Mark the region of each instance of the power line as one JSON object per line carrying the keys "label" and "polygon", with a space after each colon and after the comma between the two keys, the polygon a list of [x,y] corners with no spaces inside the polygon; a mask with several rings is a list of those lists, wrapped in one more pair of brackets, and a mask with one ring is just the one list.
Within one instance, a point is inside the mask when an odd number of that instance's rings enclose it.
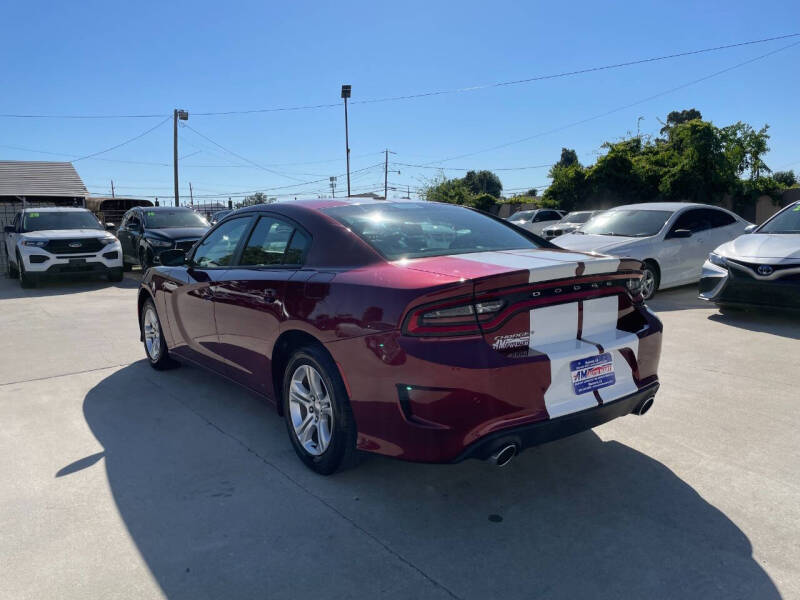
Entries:
{"label": "power line", "polygon": [[[475,168],[467,168],[445,167],[434,166],[429,164],[412,164],[408,163],[394,162],[393,165],[397,165],[415,168],[420,168],[442,170],[466,171],[475,170]],[[535,169],[548,168],[552,166],[552,162],[547,164],[515,167],[493,168],[488,168],[485,170],[498,171],[511,171]]]}
{"label": "power line", "polygon": [[69,162],[75,162],[94,157],[98,155],[106,153],[126,145],[147,135],[167,122],[172,117],[168,117],[161,121],[156,125],[137,135],[118,144],[106,149],[87,155],[73,159]]}
{"label": "power line", "polygon": [[461,154],[423,164],[427,166],[458,159],[464,158],[518,144],[554,133],[622,111],[702,82],[763,59],[793,47],[800,45],[800,41],[788,45],[736,64],[732,66],[647,97],[590,117],[548,130],[508,142],[468,153]]}
{"label": "power line", "polygon": [[[781,40],[800,36],[799,32],[784,35],[738,42],[712,47],[598,66],[551,74],[535,76],[521,79],[470,86],[446,90],[439,90],[410,94],[352,101],[351,104],[366,104],[405,100],[477,91],[487,89],[512,86],[540,81],[574,76],[679,58]],[[339,102],[318,104],[281,107],[257,108],[259,109],[192,112],[193,116],[218,116],[325,109],[342,106]],[[0,118],[84,119],[156,118],[165,116],[161,113],[157,114],[86,115],[20,114],[0,114]]]}
{"label": "power line", "polygon": [[183,126],[202,138],[235,157],[269,173],[283,177],[295,181],[301,181],[301,180],[289,175],[275,171],[257,163],[223,146],[210,138],[206,136],[187,124]]}

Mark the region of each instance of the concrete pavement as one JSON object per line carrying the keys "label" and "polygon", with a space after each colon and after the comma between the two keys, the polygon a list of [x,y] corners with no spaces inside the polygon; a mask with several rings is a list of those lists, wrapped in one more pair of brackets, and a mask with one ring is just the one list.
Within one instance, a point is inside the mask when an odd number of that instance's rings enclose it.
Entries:
{"label": "concrete pavement", "polygon": [[21,291],[16,283],[0,278],[0,467],[6,483],[0,490],[0,598],[300,598],[636,598],[800,598],[800,442],[795,377],[800,347],[800,322],[782,316],[719,312],[694,300],[694,289],[662,292],[650,305],[664,321],[665,337],[660,373],[663,386],[653,409],[644,417],[627,416],[589,432],[526,452],[503,470],[473,461],[451,466],[411,464],[370,456],[358,468],[326,479],[308,472],[293,454],[282,421],[260,399],[194,367],[154,373],[144,361],[136,329],[135,283],[72,282]]}

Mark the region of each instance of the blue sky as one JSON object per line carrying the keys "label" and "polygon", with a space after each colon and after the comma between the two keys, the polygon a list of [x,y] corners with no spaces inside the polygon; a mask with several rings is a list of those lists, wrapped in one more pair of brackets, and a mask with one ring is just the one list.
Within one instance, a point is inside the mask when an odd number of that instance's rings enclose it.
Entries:
{"label": "blue sky", "polygon": [[[168,114],[177,106],[190,111],[189,127],[264,168],[232,156],[186,127],[180,129],[181,195],[187,197],[190,180],[198,197],[265,189],[269,195],[290,194],[306,197],[326,192],[326,183],[298,184],[345,172],[341,83],[352,84],[354,101],[489,84],[800,32],[800,6],[796,1],[768,2],[532,2],[202,2],[31,2],[6,4],[0,73],[0,113],[73,115]],[[547,164],[557,160],[562,146],[576,148],[583,163],[592,163],[602,143],[636,131],[639,116],[641,131],[656,134],[669,110],[695,107],[719,126],[742,120],[758,128],[768,122],[772,139],[767,163],[774,169],[800,168],[800,120],[798,116],[800,45],[704,81],[578,125],[566,126],[650,97],[799,41],[800,37],[565,78],[416,99],[350,105],[351,156],[354,192],[383,189],[382,149],[392,149],[392,163],[431,163],[450,168],[510,168]],[[0,158],[15,160],[71,160],[114,146],[158,124],[164,117],[120,119],[66,119],[0,118]],[[107,193],[112,178],[120,195],[172,197],[172,127],[171,120],[142,138],[95,158],[74,162],[91,193]],[[498,171],[507,192],[546,185],[546,168]],[[438,174],[436,170],[393,164],[390,182],[413,190]],[[197,113],[328,104],[333,108],[203,117]],[[533,136],[526,141],[487,151],[483,150]],[[340,177],[337,192],[345,190],[345,177]]]}

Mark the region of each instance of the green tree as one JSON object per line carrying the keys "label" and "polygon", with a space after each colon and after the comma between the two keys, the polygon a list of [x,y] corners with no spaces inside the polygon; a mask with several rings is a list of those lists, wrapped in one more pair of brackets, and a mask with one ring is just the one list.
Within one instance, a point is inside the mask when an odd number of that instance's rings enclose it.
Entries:
{"label": "green tree", "polygon": [[423,195],[427,201],[448,203],[464,205],[471,199],[471,194],[469,189],[464,183],[462,179],[448,179],[443,175],[423,188]]}
{"label": "green tree", "polygon": [[554,166],[551,170],[552,183],[544,193],[544,200],[553,203],[560,208],[567,211],[582,207],[586,199],[588,190],[586,178],[586,170],[579,164],[575,163],[568,166]]}
{"label": "green tree", "polygon": [[695,119],[700,120],[702,116],[699,110],[693,108],[679,111],[671,111],[667,117],[666,123],[659,132],[663,135],[668,134],[671,129],[675,126]]}
{"label": "green tree", "polygon": [[772,178],[777,182],[787,187],[792,187],[797,183],[797,179],[795,174],[793,170],[789,170],[787,171],[777,171],[772,174]]}
{"label": "green tree", "polygon": [[536,188],[532,188],[528,190],[527,191],[524,195],[528,196],[535,197],[537,196],[538,192]]}
{"label": "green tree", "polygon": [[497,201],[496,197],[488,193],[483,193],[471,198],[468,203],[471,207],[484,211],[490,211],[495,206]]}
{"label": "green tree", "polygon": [[502,184],[498,176],[492,172],[487,170],[479,171],[468,171],[463,180],[464,185],[468,188],[471,194],[476,195],[488,193],[496,198],[500,197],[502,193]]}

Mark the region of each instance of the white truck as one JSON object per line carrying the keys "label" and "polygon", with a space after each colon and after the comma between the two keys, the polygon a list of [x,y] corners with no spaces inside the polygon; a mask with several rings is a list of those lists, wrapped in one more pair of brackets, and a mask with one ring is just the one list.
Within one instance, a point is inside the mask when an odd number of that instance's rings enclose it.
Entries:
{"label": "white truck", "polygon": [[123,276],[122,252],[119,240],[111,233],[107,232],[91,212],[82,208],[48,207],[44,208],[27,208],[16,214],[11,225],[5,227],[4,232],[8,276],[18,278],[22,287],[34,286],[40,277],[47,275],[72,274],[103,274],[111,281],[121,281]]}

